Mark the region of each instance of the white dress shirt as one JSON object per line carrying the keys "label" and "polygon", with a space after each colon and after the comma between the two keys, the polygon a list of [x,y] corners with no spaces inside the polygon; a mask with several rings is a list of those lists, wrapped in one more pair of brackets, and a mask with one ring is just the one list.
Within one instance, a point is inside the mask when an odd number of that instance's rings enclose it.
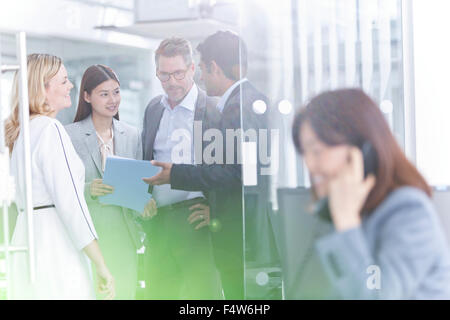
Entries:
{"label": "white dress shirt", "polygon": [[[179,164],[194,164],[193,128],[196,102],[198,97],[198,87],[194,84],[191,89],[182,101],[172,109],[169,104],[167,95],[164,95],[161,100],[164,110],[156,136],[154,144],[154,160]],[[170,185],[162,185],[160,186],[154,186],[152,195],[159,207],[198,197],[204,197],[202,192],[191,192],[179,190],[172,190]],[[177,153],[175,157],[171,156],[176,146],[175,151],[180,150],[181,142],[190,147],[182,149],[188,153],[184,154]]]}
{"label": "white dress shirt", "polygon": [[249,80],[246,78],[244,78],[236,82],[229,88],[227,90],[220,99],[217,105],[218,110],[222,113],[226,103],[234,89],[238,86],[247,81]]}

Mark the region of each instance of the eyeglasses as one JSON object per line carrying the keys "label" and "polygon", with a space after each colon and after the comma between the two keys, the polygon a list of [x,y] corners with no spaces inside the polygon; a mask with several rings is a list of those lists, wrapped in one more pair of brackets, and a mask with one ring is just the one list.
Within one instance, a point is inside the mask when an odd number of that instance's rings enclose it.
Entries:
{"label": "eyeglasses", "polygon": [[186,74],[189,69],[189,67],[185,70],[178,70],[172,73],[163,72],[157,71],[156,75],[159,79],[160,81],[165,82],[169,81],[170,77],[171,76],[172,76],[177,80],[182,80],[185,78]]}

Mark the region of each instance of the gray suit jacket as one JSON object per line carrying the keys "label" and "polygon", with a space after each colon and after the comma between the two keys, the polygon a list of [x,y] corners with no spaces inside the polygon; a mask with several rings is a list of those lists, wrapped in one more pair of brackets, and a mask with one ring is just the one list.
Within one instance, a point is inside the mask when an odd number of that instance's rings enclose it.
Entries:
{"label": "gray suit jacket", "polygon": [[[89,191],[92,180],[103,177],[101,157],[97,137],[91,116],[81,121],[67,125],[65,128],[71,139],[73,144],[85,167],[85,198],[92,216],[95,221],[96,212],[108,210],[121,210],[125,219],[130,234],[136,246],[140,246],[138,227],[134,220],[135,213],[132,210],[115,206],[106,206],[99,203],[98,199],[93,199],[90,195]],[[114,154],[118,156],[128,158],[142,160],[142,145],[140,135],[138,129],[113,118],[114,142]]]}
{"label": "gray suit jacket", "polygon": [[[346,299],[450,299],[450,252],[439,220],[431,201],[421,190],[410,187],[402,187],[392,192],[374,211],[369,217],[364,219],[361,227],[341,233],[336,232],[321,238],[316,244],[316,248],[325,271],[339,298]],[[377,290],[377,282],[381,286]]]}

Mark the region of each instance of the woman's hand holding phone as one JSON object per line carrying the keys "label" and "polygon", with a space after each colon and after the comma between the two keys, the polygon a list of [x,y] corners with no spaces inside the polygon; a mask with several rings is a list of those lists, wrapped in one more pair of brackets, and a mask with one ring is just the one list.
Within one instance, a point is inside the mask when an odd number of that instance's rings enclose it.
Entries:
{"label": "woman's hand holding phone", "polygon": [[370,174],[364,179],[364,170],[363,155],[360,149],[356,147],[349,147],[349,161],[341,171],[329,184],[329,205],[333,222],[337,231],[342,232],[358,227],[361,223],[360,213],[370,192],[375,185],[376,179],[374,175]]}

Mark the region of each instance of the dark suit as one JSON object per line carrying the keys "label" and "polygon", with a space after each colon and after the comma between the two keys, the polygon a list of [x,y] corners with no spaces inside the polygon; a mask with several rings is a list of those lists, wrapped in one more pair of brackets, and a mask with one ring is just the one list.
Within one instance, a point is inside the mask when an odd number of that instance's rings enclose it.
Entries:
{"label": "dark suit", "polygon": [[[214,263],[210,233],[207,227],[199,230],[193,230],[196,224],[190,225],[187,220],[191,213],[187,207],[182,208],[158,209],[158,214],[149,221],[141,222],[147,235],[145,258],[145,266],[147,298],[155,299],[219,299],[221,295],[221,287],[219,277]],[[165,107],[161,104],[162,95],[153,99],[146,108],[142,136],[144,160],[154,160],[154,143]],[[217,100],[206,96],[205,92],[199,89],[194,116],[194,121],[202,121],[202,131],[217,126],[220,116],[216,108]]]}
{"label": "dark suit", "polygon": [[[173,165],[171,172],[171,188],[190,191],[203,190],[209,190],[208,196],[211,207],[212,220],[219,226],[212,232],[215,261],[220,273],[226,299],[244,299],[244,260],[242,191],[243,191],[241,165],[237,163],[238,147],[235,143],[233,164],[217,164],[196,166],[188,165]],[[227,129],[234,130],[241,129],[241,101],[242,99],[243,130],[267,128],[266,114],[260,115],[253,112],[253,101],[262,100],[267,103],[267,98],[256,89],[250,82],[246,81],[234,89],[225,104],[219,126],[225,140],[224,149],[228,142],[225,137]],[[261,189],[267,190],[267,184],[260,179],[258,184]]]}

